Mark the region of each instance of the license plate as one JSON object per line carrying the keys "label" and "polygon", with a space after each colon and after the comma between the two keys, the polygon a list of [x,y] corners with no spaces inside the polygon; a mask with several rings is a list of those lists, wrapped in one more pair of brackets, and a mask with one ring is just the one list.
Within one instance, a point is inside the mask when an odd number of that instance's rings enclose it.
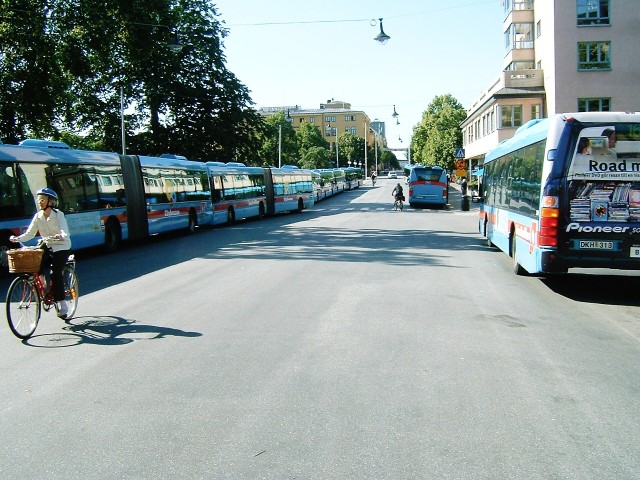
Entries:
{"label": "license plate", "polygon": [[606,241],[584,240],[580,240],[579,245],[579,249],[592,250],[613,250],[614,246],[612,241]]}
{"label": "license plate", "polygon": [[640,258],[640,246],[632,246],[630,252],[630,257],[635,258]]}

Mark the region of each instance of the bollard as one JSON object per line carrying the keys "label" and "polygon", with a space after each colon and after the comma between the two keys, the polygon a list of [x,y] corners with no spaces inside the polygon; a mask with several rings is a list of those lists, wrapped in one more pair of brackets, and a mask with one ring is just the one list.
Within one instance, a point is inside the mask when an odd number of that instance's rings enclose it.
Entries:
{"label": "bollard", "polygon": [[470,209],[470,203],[469,196],[467,195],[463,195],[462,197],[461,210],[464,211],[469,211]]}

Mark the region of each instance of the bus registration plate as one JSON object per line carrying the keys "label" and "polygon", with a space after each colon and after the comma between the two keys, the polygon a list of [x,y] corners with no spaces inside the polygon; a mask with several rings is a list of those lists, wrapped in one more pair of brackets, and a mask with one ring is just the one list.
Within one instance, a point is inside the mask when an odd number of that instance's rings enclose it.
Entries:
{"label": "bus registration plate", "polygon": [[579,249],[592,250],[613,250],[614,246],[612,241],[588,240],[580,240],[579,245]]}
{"label": "bus registration plate", "polygon": [[640,258],[640,246],[631,246],[630,255],[630,257],[635,258]]}

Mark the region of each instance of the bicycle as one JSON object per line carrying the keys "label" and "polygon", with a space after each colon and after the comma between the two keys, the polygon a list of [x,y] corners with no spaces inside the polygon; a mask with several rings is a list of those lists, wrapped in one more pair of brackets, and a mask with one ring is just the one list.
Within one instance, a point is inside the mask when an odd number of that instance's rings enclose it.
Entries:
{"label": "bicycle", "polygon": [[[38,272],[43,253],[40,247],[35,247],[23,247],[18,249],[8,250],[7,254],[10,272],[19,274],[12,282],[9,287],[6,298],[6,316],[10,329],[15,336],[22,339],[26,339],[32,336],[36,329],[43,309],[48,312],[53,306],[57,310],[57,305],[53,298],[52,282],[49,280],[49,286],[45,289]],[[79,293],[75,257],[71,254],[63,268],[63,281],[65,285],[65,298],[68,308],[65,320],[72,318],[76,311]]]}
{"label": "bicycle", "polygon": [[397,196],[395,197],[394,206],[394,210],[398,210],[402,211],[403,210],[403,206],[404,196]]}

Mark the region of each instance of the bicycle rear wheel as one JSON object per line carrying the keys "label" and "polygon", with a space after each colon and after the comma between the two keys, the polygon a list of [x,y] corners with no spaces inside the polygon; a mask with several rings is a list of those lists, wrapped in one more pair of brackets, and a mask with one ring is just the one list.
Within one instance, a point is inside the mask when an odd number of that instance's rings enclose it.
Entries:
{"label": "bicycle rear wheel", "polygon": [[63,269],[63,279],[65,287],[65,300],[69,309],[65,319],[71,319],[76,312],[79,294],[79,288],[77,276],[74,268],[69,265],[65,265]]}
{"label": "bicycle rear wheel", "polygon": [[22,339],[29,338],[34,332],[38,324],[41,312],[41,301],[34,284],[27,276],[21,276],[14,279],[8,290],[6,300],[6,315],[9,326],[14,335]]}

